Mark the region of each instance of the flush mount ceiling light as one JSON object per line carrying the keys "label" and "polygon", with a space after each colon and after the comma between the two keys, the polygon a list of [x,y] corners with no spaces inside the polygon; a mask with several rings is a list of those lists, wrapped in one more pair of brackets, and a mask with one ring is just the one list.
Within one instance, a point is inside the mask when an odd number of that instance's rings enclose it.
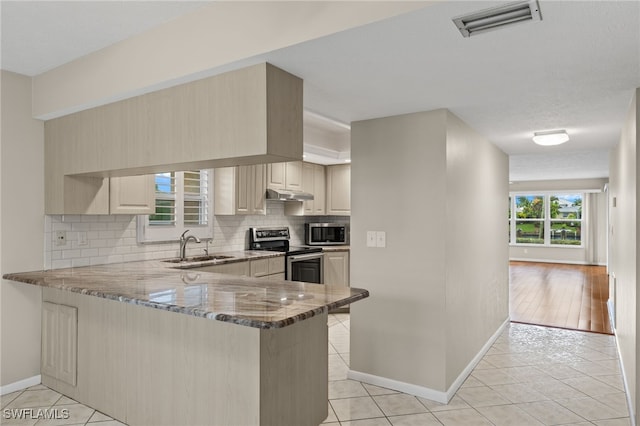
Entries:
{"label": "flush mount ceiling light", "polygon": [[558,145],[566,142],[569,140],[569,136],[565,130],[553,130],[555,131],[536,132],[534,133],[533,140],[536,144],[544,146],[549,146]]}
{"label": "flush mount ceiling light", "polygon": [[529,0],[512,3],[453,18],[454,23],[465,38],[470,36],[504,27],[508,25],[529,21],[537,21],[542,20],[539,6],[537,0]]}

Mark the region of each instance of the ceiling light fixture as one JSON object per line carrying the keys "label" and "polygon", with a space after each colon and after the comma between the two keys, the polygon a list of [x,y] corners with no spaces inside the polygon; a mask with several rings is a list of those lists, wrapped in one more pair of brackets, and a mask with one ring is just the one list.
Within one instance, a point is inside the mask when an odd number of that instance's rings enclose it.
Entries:
{"label": "ceiling light fixture", "polygon": [[552,130],[554,131],[534,132],[533,140],[536,144],[544,146],[549,146],[558,145],[566,142],[569,140],[569,136],[565,130]]}
{"label": "ceiling light fixture", "polygon": [[452,19],[454,23],[464,37],[469,37],[473,35],[501,28],[508,25],[529,21],[538,21],[542,19],[539,6],[536,0],[528,0],[504,5],[457,17]]}

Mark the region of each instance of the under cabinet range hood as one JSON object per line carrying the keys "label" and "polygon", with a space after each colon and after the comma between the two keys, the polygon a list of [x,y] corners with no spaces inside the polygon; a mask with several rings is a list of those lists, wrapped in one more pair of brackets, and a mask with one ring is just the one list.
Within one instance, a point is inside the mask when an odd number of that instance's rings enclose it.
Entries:
{"label": "under cabinet range hood", "polygon": [[267,200],[292,201],[298,201],[313,200],[314,198],[313,194],[306,192],[297,190],[285,189],[275,189],[267,188]]}

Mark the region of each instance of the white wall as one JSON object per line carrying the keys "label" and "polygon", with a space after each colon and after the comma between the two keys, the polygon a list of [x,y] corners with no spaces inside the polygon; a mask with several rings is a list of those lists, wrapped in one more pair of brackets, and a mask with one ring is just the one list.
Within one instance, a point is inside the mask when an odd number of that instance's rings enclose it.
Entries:
{"label": "white wall", "polygon": [[[504,216],[507,207],[508,157],[476,134],[445,109],[352,123],[352,189],[351,285],[369,289],[371,297],[351,306],[351,375],[375,381],[380,379],[388,386],[399,385],[403,390],[415,393],[444,395],[461,372],[508,316],[508,258]],[[366,248],[366,234],[369,230],[386,232],[387,248]]]}
{"label": "white wall", "polygon": [[[615,290],[615,328],[623,370],[628,388],[629,398],[638,424],[637,411],[639,394],[637,388],[638,357],[637,338],[638,321],[640,321],[637,311],[639,293],[637,289],[638,281],[637,273],[638,249],[637,203],[639,190],[637,169],[638,159],[637,145],[640,137],[637,126],[640,119],[640,110],[637,103],[640,93],[640,89],[637,89],[629,110],[625,126],[622,130],[620,143],[612,152],[610,158],[610,185],[609,194],[612,201],[610,205],[610,249],[609,272],[616,277],[617,284]],[[615,197],[615,206],[612,205]]]}
{"label": "white wall", "polygon": [[[508,205],[508,157],[500,150],[470,128],[453,114],[447,113],[446,200],[445,224],[446,233],[446,323],[447,337],[446,354],[447,388],[451,387],[463,370],[508,317],[509,305],[508,240],[505,231],[504,214]],[[432,241],[434,249],[440,248],[440,243]],[[439,216],[442,212],[430,212]]]}
{"label": "white wall", "polygon": [[[44,145],[43,123],[31,118],[31,79],[17,74],[2,71],[1,84],[2,115],[1,120],[1,206],[0,225],[2,237],[1,262],[1,273],[43,269],[44,173]],[[2,280],[0,287],[1,311],[1,351],[0,380],[3,387],[40,374],[40,311],[41,293],[38,287]]]}
{"label": "white wall", "polygon": [[600,179],[586,179],[514,182],[508,189],[512,192],[548,193],[553,191],[558,192],[588,192],[584,201],[583,222],[583,247],[567,246],[545,247],[511,245],[509,249],[510,260],[537,261],[559,263],[606,265],[607,261],[607,193],[602,192],[609,179],[604,178]]}

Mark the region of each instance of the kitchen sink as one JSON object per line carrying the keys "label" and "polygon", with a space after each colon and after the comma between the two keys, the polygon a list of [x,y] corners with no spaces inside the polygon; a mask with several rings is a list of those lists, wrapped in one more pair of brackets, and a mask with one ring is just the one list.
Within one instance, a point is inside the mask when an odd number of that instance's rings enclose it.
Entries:
{"label": "kitchen sink", "polygon": [[178,263],[199,262],[212,261],[219,260],[230,259],[235,256],[221,255],[207,255],[205,256],[188,257],[184,261],[178,258],[166,260],[163,262],[174,263]]}

